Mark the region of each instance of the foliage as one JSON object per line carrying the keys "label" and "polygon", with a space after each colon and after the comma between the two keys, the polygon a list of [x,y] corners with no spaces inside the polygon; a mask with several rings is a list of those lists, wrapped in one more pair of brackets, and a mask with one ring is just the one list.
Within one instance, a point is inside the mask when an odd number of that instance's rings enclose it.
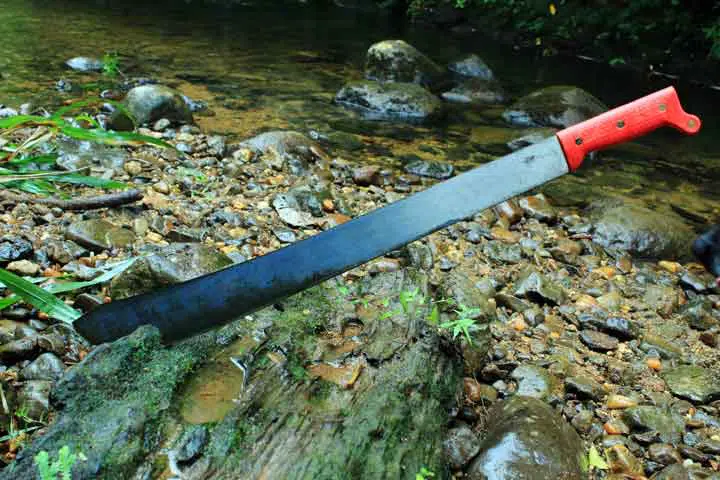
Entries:
{"label": "foliage", "polygon": [[430,478],[434,478],[435,476],[434,472],[431,471],[425,467],[422,467],[420,471],[420,472],[415,475],[415,480],[429,480]]}
{"label": "foliage", "polygon": [[84,457],[82,453],[75,454],[70,452],[70,448],[66,445],[59,450],[57,459],[51,463],[48,453],[44,450],[38,453],[34,458],[35,463],[38,468],[41,480],[57,480],[59,474],[61,480],[72,480],[72,469],[78,459],[83,459]]}
{"label": "foliage", "polygon": [[477,329],[474,318],[481,313],[479,308],[471,308],[464,305],[460,304],[458,309],[453,310],[457,315],[457,319],[440,324],[440,328],[451,330],[455,339],[460,333],[464,334],[469,344],[472,342],[470,331]]}
{"label": "foliage", "polygon": [[541,0],[410,0],[409,13],[413,16],[430,14],[439,7],[449,6],[464,10],[468,14],[481,20],[489,19],[492,26],[500,30],[513,30],[544,46],[550,43],[555,43],[593,46],[595,51],[609,58],[628,55],[645,56],[653,49],[655,54],[690,56],[696,54],[720,59],[720,3],[710,0],[698,0],[690,3],[677,0],[633,0],[621,4],[604,0],[577,2],[566,0],[549,1]]}
{"label": "foliage", "polygon": [[586,473],[590,468],[598,470],[608,470],[609,466],[597,450],[594,445],[591,445],[587,456],[582,458],[582,468]]}
{"label": "foliage", "polygon": [[119,68],[119,58],[117,53],[109,53],[109,52],[104,55],[102,60],[103,66],[103,72],[106,76],[114,78],[118,76],[121,72]]}

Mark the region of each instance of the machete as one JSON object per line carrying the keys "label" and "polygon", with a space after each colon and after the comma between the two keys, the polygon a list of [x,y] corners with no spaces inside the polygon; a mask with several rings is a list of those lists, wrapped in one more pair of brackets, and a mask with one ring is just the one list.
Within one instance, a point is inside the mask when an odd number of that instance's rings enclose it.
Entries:
{"label": "machete", "polygon": [[700,128],[699,118],[684,111],[674,88],[669,87],[559,131],[554,136],[439,183],[429,188],[269,254],[199,277],[155,291],[102,305],[88,312],[74,323],[77,332],[93,343],[109,342],[131,333],[141,325],[152,324],[160,330],[163,341],[175,341],[210,330],[344,272],[436,231],[473,216],[479,212],[570,172],[577,170],[588,153],[639,137],[663,126],[670,126],[688,134],[696,134]]}

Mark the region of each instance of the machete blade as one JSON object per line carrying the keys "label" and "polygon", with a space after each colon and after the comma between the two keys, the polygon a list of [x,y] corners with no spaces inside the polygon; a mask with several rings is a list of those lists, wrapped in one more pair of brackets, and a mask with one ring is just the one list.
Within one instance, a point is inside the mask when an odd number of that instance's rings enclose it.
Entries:
{"label": "machete blade", "polygon": [[165,341],[177,340],[212,329],[346,271],[479,212],[567,173],[568,166],[558,139],[553,137],[546,140],[454,177],[413,195],[266,255],[164,289],[99,306],[76,321],[73,325],[79,333],[94,344],[111,341],[130,333],[143,324],[151,324],[158,327]]}

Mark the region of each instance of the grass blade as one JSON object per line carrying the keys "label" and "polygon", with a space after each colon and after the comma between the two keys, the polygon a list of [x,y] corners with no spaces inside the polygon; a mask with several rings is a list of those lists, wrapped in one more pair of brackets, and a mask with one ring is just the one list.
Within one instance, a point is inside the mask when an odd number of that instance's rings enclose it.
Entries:
{"label": "grass blade", "polygon": [[46,313],[51,317],[70,324],[82,315],[79,311],[67,305],[49,292],[18,276],[4,269],[0,269],[0,280],[4,284],[12,291],[24,300],[40,310]]}
{"label": "grass blade", "polygon": [[87,281],[55,283],[47,285],[44,290],[54,294],[71,291],[92,286],[106,282],[128,269],[139,257],[135,257],[115,264],[106,266],[109,269],[104,273],[92,280]]}
{"label": "grass blade", "polygon": [[62,133],[73,138],[80,140],[94,141],[100,143],[117,146],[123,146],[128,145],[137,146],[145,144],[150,144],[166,148],[173,148],[171,145],[163,141],[152,137],[134,133],[122,132],[111,132],[99,129],[93,129],[89,130],[75,127],[66,126],[59,128]]}
{"label": "grass blade", "polygon": [[6,163],[9,165],[24,166],[30,164],[55,164],[58,157],[55,153],[54,155],[48,155],[32,156],[21,158],[16,158],[11,160]]}
{"label": "grass blade", "polygon": [[126,184],[121,182],[96,177],[73,174],[67,174],[69,175],[53,176],[47,177],[47,180],[57,183],[64,183],[88,186],[93,187],[109,189],[124,189],[130,187]]}
{"label": "grass blade", "polygon": [[5,129],[14,128],[21,125],[28,124],[40,125],[57,126],[56,122],[51,119],[46,118],[41,116],[33,115],[20,115],[0,120],[0,128]]}

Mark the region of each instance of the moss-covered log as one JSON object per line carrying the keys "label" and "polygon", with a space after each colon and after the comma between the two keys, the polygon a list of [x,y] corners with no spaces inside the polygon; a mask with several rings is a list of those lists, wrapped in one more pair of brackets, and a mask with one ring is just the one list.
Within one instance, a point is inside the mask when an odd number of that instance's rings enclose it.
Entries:
{"label": "moss-covered log", "polygon": [[373,276],[350,285],[329,282],[219,330],[170,347],[162,346],[156,329],[144,326],[128,337],[100,347],[67,374],[52,396],[60,412],[46,433],[24,451],[12,467],[4,471],[0,479],[33,478],[37,471],[32,457],[43,449],[53,457],[64,444],[87,458],[75,464],[73,478],[192,478],[215,479],[306,478],[311,479],[372,478],[413,479],[423,466],[441,475],[445,468],[440,449],[448,411],[457,396],[463,364],[454,351],[425,321],[429,312],[426,275],[416,271],[406,270]]}

